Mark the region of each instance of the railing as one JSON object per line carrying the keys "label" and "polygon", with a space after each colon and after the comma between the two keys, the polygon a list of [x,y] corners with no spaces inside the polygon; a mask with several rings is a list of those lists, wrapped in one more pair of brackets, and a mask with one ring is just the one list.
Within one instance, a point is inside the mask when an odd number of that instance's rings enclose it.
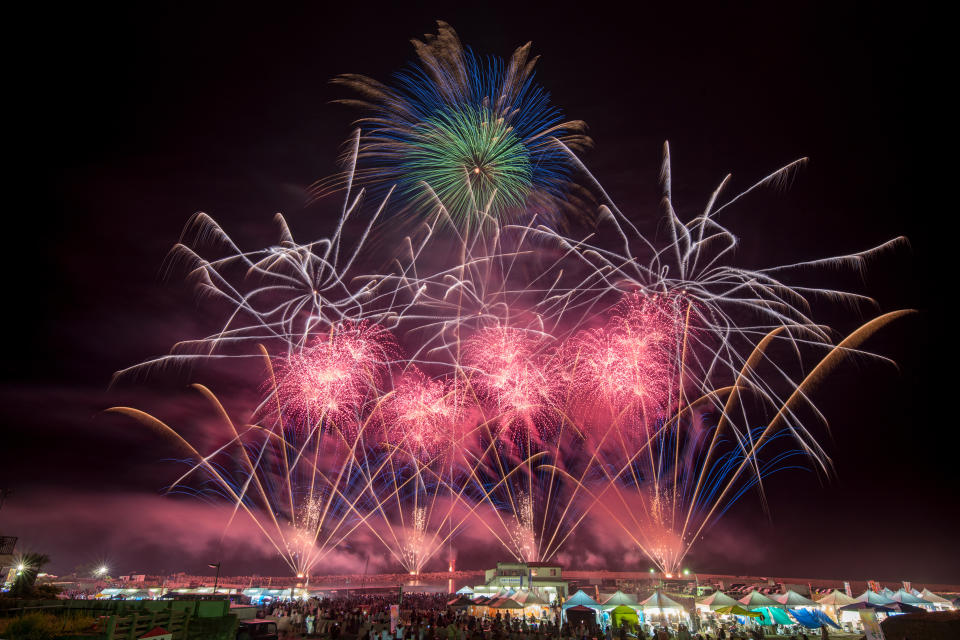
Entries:
{"label": "railing", "polygon": [[187,611],[166,610],[146,613],[136,613],[130,616],[119,617],[114,615],[103,619],[102,631],[105,635],[105,640],[113,640],[123,638],[139,638],[144,634],[156,627],[162,627],[173,634],[174,638],[186,638],[190,615]]}
{"label": "railing", "polygon": [[0,536],[0,555],[13,554],[16,543],[18,538],[9,536]]}
{"label": "railing", "polygon": [[50,614],[62,620],[74,616],[88,616],[96,621],[96,629],[88,633],[89,638],[99,640],[133,640],[156,627],[163,627],[173,634],[174,640],[232,640],[236,633],[237,615],[229,612],[227,604],[196,601],[114,601],[65,600],[58,602],[28,601],[16,607],[0,607],[0,618],[12,618],[34,613]]}

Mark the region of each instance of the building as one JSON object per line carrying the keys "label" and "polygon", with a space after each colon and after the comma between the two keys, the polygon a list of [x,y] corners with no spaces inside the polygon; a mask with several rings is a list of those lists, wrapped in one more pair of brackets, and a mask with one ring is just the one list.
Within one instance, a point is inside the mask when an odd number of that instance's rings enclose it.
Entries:
{"label": "building", "polygon": [[556,564],[533,562],[528,563],[516,562],[498,562],[496,568],[485,570],[485,584],[476,586],[473,591],[477,594],[490,594],[511,589],[515,591],[527,590],[536,592],[547,601],[562,601],[566,599],[568,594],[568,582],[562,579],[562,567]]}

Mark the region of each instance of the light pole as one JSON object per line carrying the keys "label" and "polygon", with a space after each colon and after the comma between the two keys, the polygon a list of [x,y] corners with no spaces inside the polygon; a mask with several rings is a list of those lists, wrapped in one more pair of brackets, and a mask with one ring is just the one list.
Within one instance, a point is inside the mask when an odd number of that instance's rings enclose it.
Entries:
{"label": "light pole", "polygon": [[699,597],[699,585],[698,576],[695,572],[691,572],[689,568],[682,570],[685,576],[693,575],[695,579],[696,589],[695,593],[695,597]]}
{"label": "light pole", "polygon": [[213,591],[214,596],[216,595],[218,586],[219,575],[221,566],[221,562],[214,564],[210,563],[208,566],[216,569],[215,580]]}
{"label": "light pole", "polygon": [[700,622],[699,613],[696,607],[696,600],[699,596],[699,582],[697,572],[691,572],[689,568],[685,568],[683,571],[684,575],[688,576],[692,573],[695,579],[695,591],[693,613],[693,619],[696,626],[694,630],[698,631],[700,627]]}

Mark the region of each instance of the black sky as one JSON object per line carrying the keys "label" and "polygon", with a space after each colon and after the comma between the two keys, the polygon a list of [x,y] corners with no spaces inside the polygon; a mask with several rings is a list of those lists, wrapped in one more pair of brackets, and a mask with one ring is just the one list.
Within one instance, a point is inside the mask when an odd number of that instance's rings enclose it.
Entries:
{"label": "black sky", "polygon": [[[358,72],[384,80],[413,56],[408,39],[433,30],[434,19],[446,19],[479,52],[506,55],[529,39],[542,57],[537,76],[569,117],[587,120],[597,147],[583,159],[623,210],[651,218],[659,214],[657,181],[662,141],[671,141],[676,199],[682,214],[693,215],[728,171],[739,188],[800,156],[812,158],[787,192],[759,194],[724,220],[742,239],[737,261],[751,267],[857,251],[905,234],[911,246],[876,261],[859,286],[886,311],[909,306],[922,312],[886,330],[868,346],[900,364],[860,363],[837,372],[816,399],[831,421],[832,437],[823,436],[837,475],[823,484],[810,473],[788,472],[770,482],[771,522],[752,498],[743,499],[690,560],[705,570],[960,582],[956,491],[957,430],[948,393],[954,362],[947,311],[952,243],[947,226],[955,198],[946,192],[948,165],[934,159],[947,142],[942,88],[951,75],[940,68],[947,45],[934,27],[939,18],[918,2],[891,13],[868,3],[647,6],[594,3],[446,3],[435,6],[311,3],[304,8],[267,5],[138,3],[122,8],[85,8],[25,16],[7,99],[17,113],[8,119],[8,263],[0,485],[16,491],[0,515],[0,530],[52,555],[57,572],[104,555],[146,570],[203,568],[205,548],[176,550],[132,543],[124,550],[108,548],[94,523],[72,528],[80,508],[110,530],[136,532],[138,495],[151,499],[171,478],[162,460],[174,454],[140,432],[100,416],[102,408],[136,399],[154,409],[181,402],[186,379],[168,379],[150,387],[107,389],[112,372],[165,350],[173,340],[201,334],[205,321],[186,284],[161,278],[164,257],[193,211],[207,210],[249,248],[275,241],[272,214],[282,210],[300,237],[324,236],[333,224],[321,209],[302,207],[304,186],[331,172],[355,112],[329,102],[344,95],[327,81],[340,72]],[[266,560],[253,568],[283,571]],[[463,563],[482,565],[465,550]]]}

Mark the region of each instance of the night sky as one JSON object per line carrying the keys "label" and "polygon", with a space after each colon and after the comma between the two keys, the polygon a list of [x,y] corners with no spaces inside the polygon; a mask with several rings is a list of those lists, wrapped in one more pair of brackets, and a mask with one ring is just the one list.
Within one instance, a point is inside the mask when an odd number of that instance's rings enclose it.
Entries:
{"label": "night sky", "polygon": [[[816,394],[832,430],[817,432],[835,463],[835,477],[824,480],[802,470],[778,474],[767,485],[772,514],[764,515],[755,496],[745,496],[696,548],[688,563],[701,571],[960,582],[956,480],[958,429],[951,415],[952,323],[946,312],[952,241],[943,222],[956,198],[944,189],[947,167],[933,160],[944,136],[940,42],[921,3],[911,3],[904,13],[883,13],[870,4],[760,5],[750,9],[634,6],[630,13],[597,4],[463,3],[406,9],[359,3],[313,3],[311,9],[141,4],[113,10],[87,7],[23,18],[32,46],[22,51],[8,88],[18,116],[8,119],[8,195],[4,232],[7,257],[0,486],[14,491],[0,513],[0,534],[20,536],[21,549],[47,552],[54,572],[105,559],[118,571],[203,571],[206,563],[222,557],[225,573],[285,573],[285,568],[240,528],[219,542],[223,515],[192,499],[159,497],[178,471],[173,446],[136,425],[101,413],[109,405],[132,404],[187,424],[203,412],[186,371],[110,386],[112,372],[166,351],[173,341],[203,335],[215,322],[178,275],[165,276],[164,259],[192,212],[208,211],[247,249],[275,242],[272,214],[283,211],[299,240],[329,234],[336,219],[322,206],[304,207],[304,187],[336,170],[335,158],[357,112],[330,102],[346,94],[327,81],[337,73],[356,72],[383,80],[413,57],[408,39],[433,31],[436,18],[445,20],[478,52],[506,56],[529,39],[541,57],[537,77],[568,117],[586,120],[596,145],[583,159],[623,210],[657,228],[661,144],[671,141],[675,197],[682,216],[696,215],[727,172],[740,189],[799,156],[811,158],[787,191],[758,193],[723,220],[741,238],[736,263],[758,267],[862,250],[903,234],[911,245],[877,258],[862,280],[838,275],[836,282],[874,296],[881,311],[915,307],[921,312],[888,328],[866,345],[900,365],[863,361],[843,366]],[[617,556],[600,531],[581,541],[596,557],[571,556],[571,562],[614,565]],[[482,569],[490,555],[471,536],[460,550],[460,567]],[[857,319],[846,314],[837,329],[852,329]]]}

